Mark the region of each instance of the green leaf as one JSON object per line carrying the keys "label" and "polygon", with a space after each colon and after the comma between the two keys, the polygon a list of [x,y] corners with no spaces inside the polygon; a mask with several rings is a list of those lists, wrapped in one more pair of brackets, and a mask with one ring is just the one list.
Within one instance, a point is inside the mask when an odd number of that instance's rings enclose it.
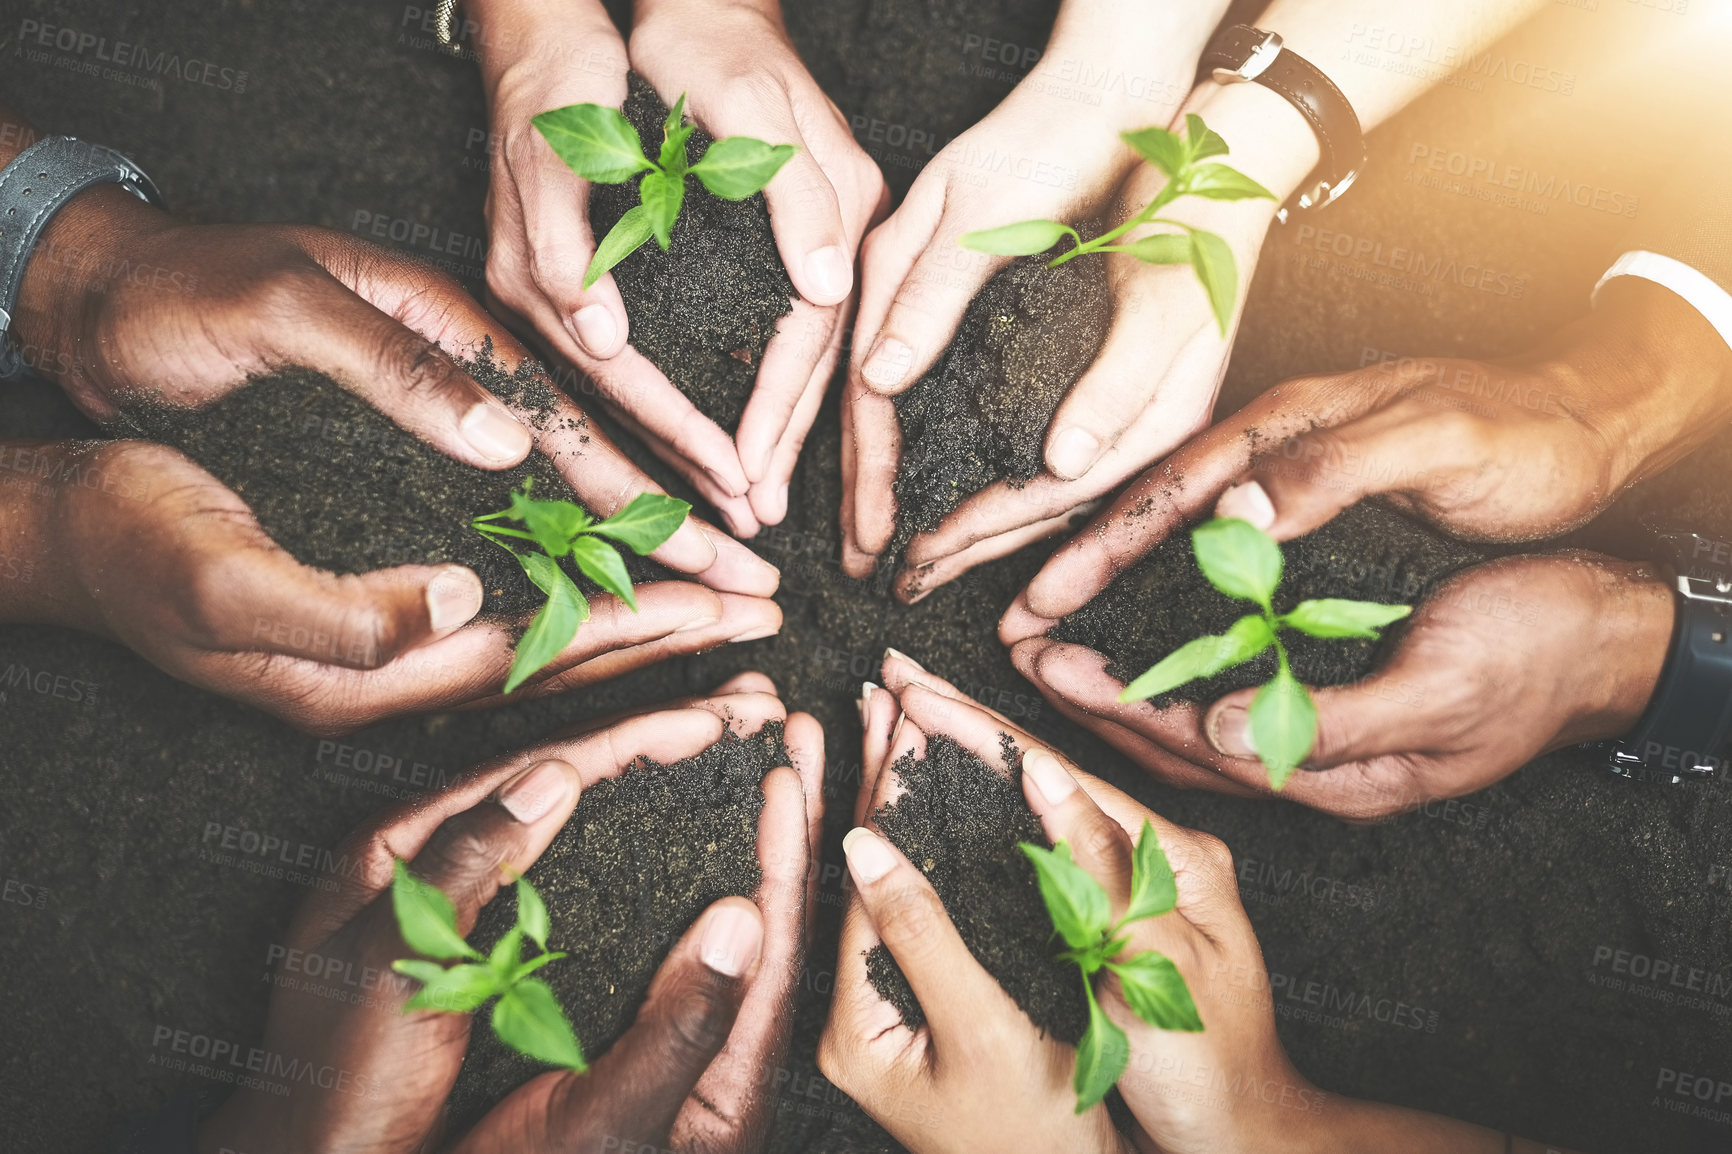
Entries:
{"label": "green leaf", "polygon": [[614,547],[592,536],[586,536],[573,543],[573,556],[584,575],[624,602],[635,612],[637,607],[630,578],[622,558]]}
{"label": "green leaf", "polygon": [[610,517],[592,526],[590,531],[621,542],[640,555],[647,555],[663,544],[683,523],[691,508],[689,503],[661,494],[644,492]]}
{"label": "green leaf", "polygon": [[1239,618],[1224,634],[1206,636],[1192,641],[1170,654],[1126,686],[1119,696],[1121,703],[1144,700],[1197,679],[1208,677],[1253,658],[1274,642],[1274,634],[1265,617],[1255,614]]}
{"label": "green leaf", "polygon": [[550,931],[550,919],[543,899],[524,877],[520,876],[516,879],[517,926],[544,951],[548,948],[546,942]]}
{"label": "green leaf", "polygon": [[1134,851],[1131,896],[1126,912],[1119,922],[1120,926],[1142,919],[1166,914],[1176,906],[1177,896],[1175,876],[1150,821],[1146,818]]}
{"label": "green leaf", "polygon": [[684,195],[684,177],[660,172],[650,172],[642,178],[639,188],[642,206],[646,211],[653,235],[662,251],[667,251],[671,242],[671,231],[678,217]]}
{"label": "green leaf", "polygon": [[1122,133],[1120,137],[1146,160],[1167,175],[1169,179],[1177,179],[1188,163],[1189,154],[1185,141],[1177,134],[1161,127],[1150,127]]}
{"label": "green leaf", "polygon": [[1028,843],[1020,843],[1019,847],[1035,866],[1039,888],[1055,929],[1070,947],[1079,950],[1097,946],[1110,926],[1110,909],[1108,895],[1098,882],[1073,862],[1069,846],[1062,840],[1051,850]]}
{"label": "green leaf", "polygon": [[580,176],[589,181],[607,184],[622,183],[638,171],[653,167],[644,155],[641,140],[636,130],[618,109],[586,102],[540,113],[532,118],[532,123],[563,161]]}
{"label": "green leaf", "polygon": [[1228,595],[1267,606],[1281,579],[1283,560],[1279,547],[1269,536],[1245,521],[1234,518],[1216,518],[1196,528],[1192,534],[1193,547],[1199,567],[1216,589]]}
{"label": "green leaf", "polygon": [[1315,707],[1308,690],[1284,666],[1274,678],[1257,692],[1249,709],[1250,732],[1260,759],[1268,770],[1272,789],[1281,789],[1293,771],[1311,752],[1316,739],[1317,719]]}
{"label": "green leaf", "polygon": [[482,956],[466,943],[457,929],[454,909],[450,900],[440,889],[414,876],[401,858],[395,860],[392,890],[392,905],[400,933],[410,948],[427,957],[442,959],[477,958]]}
{"label": "green leaf", "polygon": [[1126,250],[1134,257],[1148,264],[1159,265],[1189,264],[1193,259],[1191,237],[1187,232],[1151,234],[1131,243]]}
{"label": "green leaf", "polygon": [[1410,614],[1411,606],[1328,598],[1302,601],[1290,612],[1279,619],[1281,624],[1315,637],[1326,638],[1355,637],[1373,639],[1380,637],[1379,629]]}
{"label": "green leaf", "polygon": [[1228,147],[1224,139],[1212,130],[1208,129],[1201,117],[1196,114],[1187,114],[1186,146],[1189,159],[1192,163],[1213,156],[1228,153]]}
{"label": "green leaf", "polygon": [[1106,967],[1118,976],[1125,1001],[1141,1020],[1160,1029],[1202,1033],[1204,1027],[1184,978],[1172,961],[1157,951],[1148,950],[1122,963],[1109,962]]}
{"label": "green leaf", "polygon": [[571,641],[588,614],[588,602],[563,569],[551,558],[541,554],[517,554],[518,560],[531,580],[548,595],[548,601],[537,613],[517,645],[503,691],[508,694],[554,659]]}
{"label": "green leaf", "polygon": [[1206,164],[1192,169],[1186,179],[1184,187],[1187,195],[1195,195],[1214,200],[1229,201],[1257,198],[1275,199],[1274,194],[1259,183],[1230,167],[1222,164]]}
{"label": "green leaf", "polygon": [[549,963],[563,958],[568,955],[560,950],[541,954],[536,957],[520,964],[510,975],[510,982],[515,983]]}
{"label": "green leaf", "polygon": [[570,552],[570,541],[591,524],[593,518],[579,506],[567,500],[537,500],[530,497],[533,478],[526,478],[522,489],[512,492],[508,517],[524,525],[538,544],[549,556],[558,557]]}
{"label": "green leaf", "polygon": [[747,137],[728,137],[714,142],[706,151],[704,156],[690,170],[713,195],[730,200],[742,200],[761,190],[796,152],[795,146],[785,144],[773,146],[759,140]]}
{"label": "green leaf", "polygon": [[957,241],[962,247],[987,254],[1009,256],[1033,255],[1043,253],[1068,234],[1080,244],[1080,235],[1070,226],[1053,220],[1035,219],[990,229],[973,231],[963,234]]}
{"label": "green leaf", "polygon": [[641,204],[628,210],[600,242],[584,276],[583,285],[585,289],[592,287],[600,278],[637,249],[651,237],[653,231],[648,210]]}
{"label": "green leaf", "polygon": [[1089,996],[1089,1025],[1077,1047],[1077,1062],[1073,1085],[1077,1096],[1076,1113],[1081,1114],[1098,1104],[1116,1083],[1128,1064],[1130,1049],[1127,1034],[1104,1014],[1091,992]]}
{"label": "green leaf", "polygon": [[1230,247],[1220,236],[1206,231],[1192,231],[1192,267],[1206,291],[1221,334],[1226,334],[1237,295],[1237,276],[1236,267]]}
{"label": "green leaf", "polygon": [[397,972],[422,982],[423,986],[403,1007],[404,1013],[420,1010],[468,1014],[502,989],[497,976],[488,966],[465,963],[447,968],[433,962],[405,959],[394,962],[392,968]]}
{"label": "green leaf", "polygon": [[492,1026],[498,1037],[508,1045],[537,1060],[582,1072],[587,1068],[582,1052],[571,1026],[551,989],[539,979],[529,978],[516,984],[500,998],[492,1013]]}
{"label": "green leaf", "polygon": [[676,179],[682,177],[689,167],[687,148],[687,143],[694,130],[692,126],[683,125],[684,107],[686,96],[682,93],[664,121],[664,139],[660,150],[659,165],[667,173]]}
{"label": "green leaf", "polygon": [[523,934],[520,928],[514,927],[503,935],[495,945],[488,958],[488,965],[503,982],[520,965]]}

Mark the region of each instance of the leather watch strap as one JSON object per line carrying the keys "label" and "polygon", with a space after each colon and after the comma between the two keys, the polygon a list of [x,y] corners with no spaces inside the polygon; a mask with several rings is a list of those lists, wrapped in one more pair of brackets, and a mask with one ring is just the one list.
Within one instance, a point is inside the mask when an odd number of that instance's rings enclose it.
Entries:
{"label": "leather watch strap", "polygon": [[1245,25],[1232,25],[1219,32],[1201,58],[1202,67],[1211,70],[1220,82],[1255,82],[1271,89],[1290,103],[1310,124],[1319,142],[1321,157],[1316,180],[1310,182],[1278,212],[1283,222],[1291,208],[1315,209],[1333,201],[1350,187],[1367,161],[1361,124],[1348,99],[1320,69],[1282,46],[1279,35]]}
{"label": "leather watch strap", "polygon": [[161,205],[160,196],[152,180],[123,155],[111,149],[66,136],[49,136],[28,147],[0,172],[0,381],[19,375],[26,366],[10,339],[11,321],[26,270],[41,235],[54,215],[82,190],[99,183],[117,183],[146,202]]}

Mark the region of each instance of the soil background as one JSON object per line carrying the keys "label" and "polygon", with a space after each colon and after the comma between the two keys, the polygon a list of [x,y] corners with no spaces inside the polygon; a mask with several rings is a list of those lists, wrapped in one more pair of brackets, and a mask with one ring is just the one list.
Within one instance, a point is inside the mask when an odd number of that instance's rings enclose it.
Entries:
{"label": "soil background", "polygon": [[[885,1150],[885,1139],[813,1067],[811,1056],[833,981],[834,934],[842,901],[839,841],[859,774],[854,699],[887,643],[905,651],[1171,817],[1227,839],[1278,996],[1280,1034],[1301,1069],[1326,1089],[1436,1110],[1589,1152],[1726,1150],[1732,1125],[1675,1111],[1656,1087],[1666,1069],[1732,1081],[1732,782],[1681,790],[1614,779],[1586,750],[1549,755],[1491,789],[1374,827],[1353,827],[1296,808],[1169,791],[1060,718],[1014,673],[993,634],[996,617],[1043,556],[1032,549],[905,608],[838,569],[837,414],[832,402],[807,445],[788,519],[753,544],[783,570],[781,636],[657,667],[577,696],[392,721],[336,741],[310,738],[258,713],[176,682],[114,644],[46,628],[0,629],[0,965],[10,977],[0,998],[0,1126],[9,1147],[57,1152],[110,1145],[177,1092],[223,1093],[226,1083],[182,1068],[163,1039],[179,1029],[246,1048],[258,1041],[270,988],[270,953],[300,900],[344,865],[323,852],[377,806],[447,782],[469,765],[589,715],[709,687],[739,669],[761,668],[826,725],[830,769],[822,915],[779,1105],[779,1150]],[[1349,198],[1270,233],[1226,383],[1225,408],[1291,374],[1351,368],[1386,355],[1510,353],[1587,310],[1587,293],[1689,152],[1663,107],[1629,99],[1659,66],[1627,45],[1689,31],[1709,6],[1672,11],[1611,1],[1548,5],[1538,19],[1371,137],[1372,164]],[[0,33],[0,98],[41,125],[122,147],[152,173],[178,211],[202,221],[300,220],[358,233],[432,260],[480,288],[488,129],[473,63],[437,54],[420,5],[328,0],[16,0]],[[1051,0],[788,0],[788,24],[815,71],[897,188],[1022,77],[1052,22]],[[0,435],[65,435],[84,426],[50,388],[0,390]],[[1650,504],[1727,510],[1694,461],[1661,480]],[[318,865],[297,875],[264,856],[222,847],[231,830],[272,838]],[[78,47],[80,33],[164,52],[163,63],[114,64]],[[1365,40],[1340,46],[1356,67],[1404,69],[1411,61]],[[1083,73],[1053,93],[1085,113],[1099,95]],[[1650,976],[1659,961],[1708,988],[1684,989]],[[43,24],[75,34],[40,43]]]}

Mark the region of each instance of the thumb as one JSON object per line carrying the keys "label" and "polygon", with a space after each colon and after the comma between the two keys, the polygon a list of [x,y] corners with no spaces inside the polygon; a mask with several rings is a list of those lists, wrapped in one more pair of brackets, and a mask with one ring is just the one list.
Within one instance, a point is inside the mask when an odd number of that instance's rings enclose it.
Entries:
{"label": "thumb", "polygon": [[[1435,739],[1434,715],[1426,709],[1428,694],[1424,686],[1382,671],[1362,681],[1349,685],[1309,690],[1317,715],[1317,733],[1311,752],[1304,760],[1305,768],[1320,769],[1420,750]],[[1236,778],[1241,767],[1266,786],[1267,778],[1257,758],[1257,749],[1250,723],[1249,708],[1258,691],[1250,688],[1219,699],[1208,711],[1202,724],[1209,744],[1224,757],[1239,761],[1239,767],[1221,767]]]}
{"label": "thumb", "polygon": [[680,939],[659,969],[634,1025],[594,1064],[583,1084],[557,1098],[548,1121],[548,1132],[557,1138],[573,1133],[619,1136],[622,1149],[633,1149],[636,1142],[661,1150],[684,1102],[728,1038],[756,970],[763,944],[764,924],[757,908],[744,898],[730,897],[714,903]]}

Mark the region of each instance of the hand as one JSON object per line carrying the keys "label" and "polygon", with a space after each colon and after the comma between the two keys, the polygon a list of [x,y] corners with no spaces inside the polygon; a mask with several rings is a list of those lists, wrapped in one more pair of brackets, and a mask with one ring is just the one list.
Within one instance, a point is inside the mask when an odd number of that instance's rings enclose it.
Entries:
{"label": "hand", "polygon": [[[1393,654],[1368,678],[1352,685],[1312,689],[1319,720],[1316,743],[1302,770],[1289,777],[1281,796],[1351,820],[1372,820],[1484,788],[1554,748],[1624,733],[1637,722],[1660,676],[1673,628],[1673,594],[1650,570],[1584,552],[1510,558],[1474,567],[1446,583],[1401,626]],[[1100,653],[1033,635],[1014,643],[1012,661],[1059,709],[1171,784],[1243,794],[1268,794],[1267,772],[1247,742],[1247,709],[1256,690],[1233,692],[1207,708],[1185,703],[1158,710],[1147,702],[1119,703],[1122,684],[1106,674]]]}
{"label": "hand", "polygon": [[[1118,977],[1105,971],[1096,994],[1104,1011],[1128,1036],[1131,1057],[1117,1087],[1134,1117],[1133,1148],[1172,1154],[1261,1154],[1273,1150],[1303,1154],[1401,1150],[1421,1154],[1553,1150],[1456,1120],[1324,1093],[1294,1068],[1277,1035],[1269,979],[1257,940],[1240,900],[1231,852],[1218,838],[1168,822],[902,655],[891,655],[882,670],[887,692],[869,689],[865,707],[865,765],[921,744],[902,737],[909,731],[946,734],[993,766],[1001,764],[1007,736],[1022,764],[1024,794],[1052,840],[1066,840],[1078,864],[1106,889],[1115,919],[1130,903],[1133,849],[1150,825],[1173,869],[1177,898],[1173,912],[1127,926],[1127,955],[1154,949],[1172,960],[1185,980],[1205,1029],[1199,1033],[1160,1030],[1143,1022],[1127,1005]],[[1002,1149],[1077,1149],[1085,1146],[1005,1142]],[[910,864],[896,863],[914,881],[925,882]],[[1020,1103],[1024,1098],[1006,1094],[997,1103]],[[932,923],[949,928],[940,910]],[[1001,1148],[963,1143],[958,1149]],[[915,1150],[954,1148],[938,1143]]]}
{"label": "hand", "polygon": [[[968,950],[926,877],[887,840],[869,828],[855,828],[843,843],[855,889],[841,930],[835,994],[818,1056],[822,1072],[914,1154],[1000,1150],[1127,1151],[1133,1149],[1117,1134],[1103,1104],[1077,1115],[1072,1084],[1076,1051],[1039,1030]],[[989,764],[998,764],[998,718],[951,691],[946,698],[918,686],[900,690],[918,668],[905,658],[888,657],[884,673],[890,692],[869,688],[863,702],[863,768],[855,818],[857,827],[897,792],[896,775],[886,769],[905,753],[923,754],[926,734],[942,732],[983,751]],[[881,942],[890,950],[926,1013],[927,1023],[912,1031],[901,1020],[900,1011],[880,997],[867,977],[866,953]],[[971,707],[991,732],[983,736],[952,728],[953,713]]]}
{"label": "hand", "polygon": [[[400,1011],[414,986],[392,973],[390,962],[411,952],[399,937],[388,891],[396,856],[452,897],[464,933],[501,885],[533,864],[572,813],[581,789],[622,772],[640,752],[663,762],[690,756],[716,740],[730,723],[747,732],[784,715],[767,678],[747,673],[707,698],[678,703],[600,725],[489,764],[435,798],[389,810],[352,836],[339,852],[353,865],[333,892],[319,892],[302,907],[288,933],[261,1050],[332,1076],[291,1081],[287,1096],[257,1089],[239,1089],[201,1129],[199,1148],[278,1152],[336,1148],[380,1154],[438,1148],[462,1151],[595,1152],[611,1141],[684,1151],[746,1151],[760,1144],[774,1104],[758,1073],[782,1060],[802,956],[811,829],[819,817],[823,738],[816,722],[805,714],[788,718],[787,741],[800,770],[778,769],[766,777],[759,850],[766,881],[755,903],[732,897],[712,905],[673,947],[633,1027],[584,1073],[545,1072],[514,1091],[467,1134],[447,1143],[439,1132],[443,1104],[457,1076],[472,1025],[469,1014]],[[329,998],[320,982],[299,982],[297,960],[316,957],[325,973],[341,966],[368,994],[359,1003]]]}
{"label": "hand", "polygon": [[[457,565],[409,565],[341,578],[300,564],[266,536],[241,498],[191,461],[165,446],[139,441],[0,444],[0,542],[9,556],[33,558],[38,579],[12,585],[0,614],[5,620],[50,622],[112,636],[175,677],[259,707],[314,733],[340,733],[396,714],[499,702],[514,640],[511,621],[473,620],[484,594],[474,573]],[[592,616],[553,663],[517,693],[534,696],[578,688],[663,659],[779,630],[782,612],[768,598],[715,591],[691,582],[665,581],[637,586],[637,613],[609,595],[592,599]]]}
{"label": "hand", "polygon": [[784,518],[791,473],[836,361],[853,280],[851,259],[869,223],[888,203],[882,175],[853,141],[845,120],[812,80],[788,41],[775,6],[699,0],[663,0],[638,6],[629,61],[670,103],[685,91],[690,118],[716,136],[741,135],[799,146],[799,151],[764,191],[781,257],[800,296],[766,350],[753,396],[741,418],[736,441],[703,414],[629,343],[628,318],[611,274],[586,291],[580,285],[595,243],[587,219],[588,185],[563,165],[529,124],[538,112],[582,101],[619,106],[625,98],[626,52],[599,5],[586,6],[576,23],[563,13],[553,27],[513,13],[506,18],[536,32],[508,37],[509,47],[482,51],[498,154],[488,206],[494,243],[488,261],[489,285],[500,302],[530,322],[552,347],[582,368],[635,431],[719,509],[732,531],[743,537]]}
{"label": "hand", "polygon": [[[1669,290],[1635,277],[1619,277],[1604,286],[1593,316],[1566,328],[1538,350],[1503,364],[1444,358],[1386,362],[1351,373],[1288,382],[1258,400],[1256,418],[1286,428],[1307,429],[1264,454],[1220,498],[1216,513],[1248,520],[1281,541],[1300,536],[1372,493],[1458,537],[1507,541],[1554,536],[1578,527],[1603,510],[1629,485],[1674,465],[1732,418],[1732,351],[1698,311]],[[1242,451],[1219,435],[1210,440],[1223,457]]]}

